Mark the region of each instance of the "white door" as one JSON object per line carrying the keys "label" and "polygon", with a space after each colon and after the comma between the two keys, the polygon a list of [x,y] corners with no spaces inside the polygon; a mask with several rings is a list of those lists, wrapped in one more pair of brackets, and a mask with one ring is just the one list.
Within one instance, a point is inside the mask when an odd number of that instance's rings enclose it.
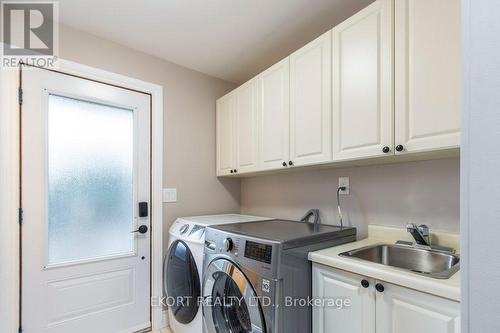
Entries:
{"label": "white door", "polygon": [[290,157],[294,166],[322,163],[330,161],[332,156],[331,119],[331,32],[327,32],[294,53],[290,57]]}
{"label": "white door", "polygon": [[[375,301],[374,280],[351,273],[323,266],[317,264],[313,264],[313,299],[318,299],[323,300],[323,304],[313,307],[313,333],[375,333]],[[343,308],[339,308],[334,305],[327,303],[336,300],[349,301],[350,305]],[[383,330],[378,332],[385,333],[389,333]]]}
{"label": "white door", "polygon": [[423,332],[436,333],[460,333],[460,303],[387,283],[376,281],[384,286],[384,292],[377,292],[376,299],[376,312],[377,316],[376,325],[376,332],[387,333],[419,333]]}
{"label": "white door", "polygon": [[235,172],[238,173],[256,171],[258,167],[258,90],[257,79],[253,79],[240,87],[234,92],[236,95],[236,105],[235,109],[236,125],[235,133],[236,137],[236,163]]}
{"label": "white door", "polygon": [[[148,203],[150,198],[150,96],[145,94],[47,70],[26,68],[22,75],[24,101],[22,109],[22,204],[24,211],[22,230],[22,332],[31,333],[47,333],[132,332],[150,327],[150,239],[148,209],[139,214],[139,202]],[[141,232],[131,233],[139,228]]]}
{"label": "white door", "polygon": [[395,144],[400,146],[401,153],[459,147],[460,139],[460,118],[462,98],[461,87],[462,59],[461,32],[462,28],[461,1],[457,0],[395,0],[395,111],[396,131]]}
{"label": "white door", "polygon": [[289,83],[289,58],[286,58],[268,69],[259,75],[259,135],[260,157],[260,170],[278,169],[286,167],[289,160],[289,94],[290,90]]}
{"label": "white door", "polygon": [[393,146],[393,81],[392,77],[393,69],[393,12],[392,0],[378,0],[351,17],[333,29],[333,122],[334,160],[344,160],[380,156],[394,153]]}
{"label": "white door", "polygon": [[235,115],[235,94],[232,92],[216,101],[216,134],[217,176],[222,176],[234,173],[235,161],[235,145],[234,141]]}

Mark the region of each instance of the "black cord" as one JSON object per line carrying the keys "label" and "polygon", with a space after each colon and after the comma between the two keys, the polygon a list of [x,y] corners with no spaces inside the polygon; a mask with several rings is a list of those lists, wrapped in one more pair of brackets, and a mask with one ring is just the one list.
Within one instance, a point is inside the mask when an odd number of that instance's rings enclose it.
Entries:
{"label": "black cord", "polygon": [[342,229],[343,227],[343,218],[341,209],[340,204],[340,191],[345,191],[346,189],[346,187],[344,186],[339,186],[337,190],[337,206],[340,219],[340,225]]}

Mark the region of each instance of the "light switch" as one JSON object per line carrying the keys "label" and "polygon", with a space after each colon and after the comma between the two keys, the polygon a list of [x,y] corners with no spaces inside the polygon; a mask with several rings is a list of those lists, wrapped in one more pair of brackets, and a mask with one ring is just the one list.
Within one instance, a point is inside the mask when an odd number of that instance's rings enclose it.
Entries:
{"label": "light switch", "polygon": [[164,188],[163,191],[163,201],[164,203],[168,203],[177,202],[177,192],[176,188]]}

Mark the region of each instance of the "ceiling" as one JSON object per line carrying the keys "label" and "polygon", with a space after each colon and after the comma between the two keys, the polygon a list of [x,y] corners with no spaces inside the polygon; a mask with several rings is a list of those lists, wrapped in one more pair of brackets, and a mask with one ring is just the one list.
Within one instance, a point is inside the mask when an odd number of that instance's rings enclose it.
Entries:
{"label": "ceiling", "polygon": [[60,0],[60,19],[63,24],[99,36],[172,62],[234,83],[242,83],[313,39],[367,5],[374,0],[140,0]]}

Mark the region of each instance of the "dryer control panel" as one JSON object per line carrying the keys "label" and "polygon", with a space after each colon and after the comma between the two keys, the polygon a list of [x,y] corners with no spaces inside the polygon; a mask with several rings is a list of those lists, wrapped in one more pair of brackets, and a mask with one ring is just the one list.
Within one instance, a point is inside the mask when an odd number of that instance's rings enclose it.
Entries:
{"label": "dryer control panel", "polygon": [[248,258],[269,264],[271,264],[272,258],[272,246],[267,244],[260,243],[247,240],[245,243],[245,247],[244,256]]}

